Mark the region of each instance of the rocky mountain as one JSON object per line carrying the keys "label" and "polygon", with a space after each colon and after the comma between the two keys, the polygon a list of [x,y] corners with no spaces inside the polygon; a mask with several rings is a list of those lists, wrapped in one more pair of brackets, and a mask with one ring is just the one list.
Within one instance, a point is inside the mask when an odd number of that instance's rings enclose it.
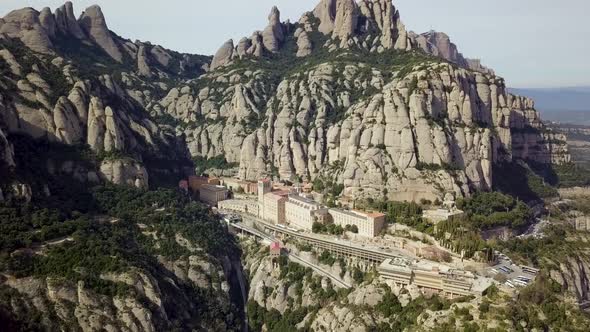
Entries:
{"label": "rocky mountain", "polygon": [[[548,259],[548,272],[561,286],[545,278],[528,295],[514,299],[495,297],[443,301],[383,284],[358,262],[322,266],[355,286],[353,290],[337,289],[325,278],[286,260],[272,261],[258,244],[245,241],[242,250],[213,213],[176,192],[154,188],[176,186],[179,180],[195,172],[195,161],[225,161],[224,172],[252,181],[264,176],[290,181],[326,179],[345,188],[342,194],[358,198],[435,201],[449,195],[468,196],[477,191],[495,189],[498,179],[506,176],[500,171],[513,164],[547,167],[571,161],[564,136],[545,127],[531,99],[508,93],[504,80],[478,61],[465,58],[446,34],[438,32],[416,33],[408,30],[390,0],[323,0],[296,23],[281,21],[279,8],[272,8],[265,28],[237,42],[226,41],[213,57],[178,53],[147,42],[127,40],[111,31],[99,6],[89,7],[76,19],[71,2],[53,11],[28,8],[13,11],[0,20],[0,297],[0,327],[54,330],[156,331],[161,330],[242,330],[246,327],[280,332],[294,327],[316,330],[473,330],[482,325],[501,330],[542,330],[549,327],[564,328],[564,315],[584,332],[588,326],[557,288],[570,290],[581,301],[588,299],[587,258]],[[524,243],[521,248],[563,247],[556,237]],[[312,260],[319,259],[293,245],[291,249]],[[575,257],[577,251],[568,251],[563,257]]]}
{"label": "rocky mountain", "polygon": [[[476,61],[465,58],[445,34],[432,31],[421,35],[406,30],[394,5],[386,0],[342,1],[325,0],[295,23],[281,22],[279,9],[272,8],[266,28],[240,40],[236,47],[231,40],[225,43],[212,59],[203,56],[183,55],[143,42],[126,40],[111,32],[99,7],[90,7],[76,19],[70,2],[52,13],[48,8],[38,12],[31,7],[11,12],[0,21],[3,66],[2,127],[6,134],[21,133],[66,144],[88,144],[96,154],[115,154],[126,157],[101,161],[96,178],[147,188],[151,173],[145,160],[225,157],[227,162],[240,164],[234,175],[251,180],[270,175],[285,180],[313,180],[327,172],[346,188],[345,194],[357,197],[382,195],[398,200],[438,199],[450,192],[460,197],[493,187],[493,164],[522,159],[543,163],[562,163],[570,160],[563,137],[544,128],[532,100],[507,93],[504,80]],[[181,174],[184,167],[177,167],[172,173]],[[154,171],[170,175],[170,169]]]}
{"label": "rocky mountain", "polygon": [[311,12],[305,13],[297,23],[280,22],[280,11],[273,7],[267,28],[241,40],[236,46],[231,40],[225,43],[214,56],[211,66],[213,70],[192,81],[173,88],[165,98],[148,108],[157,114],[166,113],[185,124],[176,133],[185,136],[191,154],[208,158],[224,155],[229,163],[240,163],[237,175],[250,181],[269,174],[285,180],[312,180],[327,172],[346,187],[345,194],[357,197],[382,195],[399,200],[437,199],[450,192],[458,196],[493,188],[493,165],[520,159],[547,164],[568,162],[570,158],[562,135],[551,132],[542,123],[531,99],[508,93],[503,79],[476,61],[464,58],[446,35],[435,32],[418,34],[407,31],[391,1],[351,1],[323,1]]}
{"label": "rocky mountain", "polygon": [[115,187],[76,188],[68,183],[68,192],[54,190],[51,200],[34,199],[28,204],[0,206],[2,234],[0,238],[0,327],[6,331],[32,330],[37,331],[75,330],[80,331],[128,331],[197,330],[238,331],[242,329],[245,286],[238,248],[233,238],[208,209],[173,191],[145,191],[123,186]]}
{"label": "rocky mountain", "polygon": [[[150,186],[149,173],[160,174],[171,183],[184,176],[185,168],[190,169],[191,164],[182,139],[175,136],[174,132],[144,110],[151,101],[164,97],[169,87],[186,78],[194,78],[206,71],[210,58],[196,55],[180,54],[149,43],[125,40],[109,30],[101,9],[97,5],[86,9],[78,19],[74,18],[72,4],[68,3],[52,12],[47,7],[41,11],[29,8],[13,11],[0,20],[0,127],[2,131],[2,154],[8,167],[18,170],[22,165],[16,165],[8,158],[16,152],[10,146],[11,136],[24,135],[37,139],[73,146],[87,146],[98,157],[95,169],[83,172],[78,168],[73,175],[91,184],[102,180],[144,188]],[[65,170],[70,176],[76,167]],[[168,160],[176,160],[173,165]]]}

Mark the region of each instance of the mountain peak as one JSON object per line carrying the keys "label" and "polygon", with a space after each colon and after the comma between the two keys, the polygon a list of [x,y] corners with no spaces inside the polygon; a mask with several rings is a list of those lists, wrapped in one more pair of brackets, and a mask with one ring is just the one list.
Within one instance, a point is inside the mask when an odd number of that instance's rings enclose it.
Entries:
{"label": "mountain peak", "polygon": [[109,30],[104,16],[100,7],[96,5],[94,5],[87,8],[80,16],[79,22],[86,34],[114,59],[119,62],[122,62],[123,56],[116,44]]}
{"label": "mountain peak", "polygon": [[[408,51],[419,49],[429,54],[443,58],[460,66],[481,72],[491,72],[478,61],[465,58],[458,50],[456,45],[452,43],[448,35],[440,32],[432,31],[421,34],[407,31],[405,26],[401,20],[399,12],[390,0],[321,0],[317,6],[310,12],[305,13],[294,28],[290,23],[280,23],[280,12],[276,6],[272,8],[269,18],[269,23],[261,35],[263,40],[262,46],[256,40],[260,34],[256,31],[251,38],[244,38],[228,58],[227,44],[222,45],[224,57],[223,63],[217,60],[215,67],[230,64],[234,59],[249,56],[259,57],[277,52],[282,48],[287,36],[292,34],[297,40],[297,47],[296,56],[301,57],[309,55],[315,49],[329,46],[331,51],[338,48],[353,49],[360,49],[374,53],[381,53],[389,49],[404,50]],[[318,32],[328,37],[329,43],[321,45],[313,45],[309,37],[309,33]]]}

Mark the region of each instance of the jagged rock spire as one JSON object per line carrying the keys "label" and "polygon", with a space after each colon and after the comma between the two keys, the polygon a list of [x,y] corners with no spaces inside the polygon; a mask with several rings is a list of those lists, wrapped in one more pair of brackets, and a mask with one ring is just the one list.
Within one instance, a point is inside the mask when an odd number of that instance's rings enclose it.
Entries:
{"label": "jagged rock spire", "polygon": [[313,15],[320,20],[318,31],[326,35],[331,34],[334,30],[334,22],[336,14],[336,0],[321,0],[321,2],[317,5],[313,11]]}
{"label": "jagged rock spire", "polygon": [[359,11],[355,0],[337,0],[336,7],[336,14],[334,22],[334,30],[332,34],[332,38],[339,38],[341,43],[339,47],[347,47],[348,43],[348,39],[353,35],[357,27]]}
{"label": "jagged rock spire", "polygon": [[271,10],[268,19],[269,19],[269,23],[262,34],[264,47],[271,52],[276,52],[279,50],[280,44],[285,38],[282,25],[280,19],[280,12],[275,5]]}
{"label": "jagged rock spire", "polygon": [[60,7],[55,10],[55,20],[58,28],[63,34],[67,35],[71,35],[79,39],[84,39],[85,35],[79,25],[74,15],[72,2],[68,1],[64,5]]}
{"label": "jagged rock spire", "polygon": [[79,20],[80,25],[89,37],[114,59],[119,62],[122,62],[123,56],[117,45],[113,39],[112,35],[107,26],[104,16],[100,7],[95,5],[86,9],[82,14]]}

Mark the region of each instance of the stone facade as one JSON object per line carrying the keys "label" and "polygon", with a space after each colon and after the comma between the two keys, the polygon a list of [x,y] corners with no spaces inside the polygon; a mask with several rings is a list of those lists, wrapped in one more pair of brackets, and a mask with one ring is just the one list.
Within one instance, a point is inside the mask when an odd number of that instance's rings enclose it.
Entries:
{"label": "stone facade", "polygon": [[219,179],[215,178],[211,178],[204,176],[190,176],[188,180],[190,189],[194,193],[198,192],[204,185],[220,185],[220,183]]}
{"label": "stone facade", "polygon": [[259,205],[257,201],[252,200],[234,199],[229,199],[231,200],[226,200],[218,202],[218,208],[220,209],[233,211],[237,212],[246,213],[256,216],[259,216]]}
{"label": "stone facade", "polygon": [[358,211],[351,211],[340,209],[334,209],[336,208],[328,210],[334,223],[343,227],[349,225],[353,226],[353,225],[357,226],[360,235],[368,237],[374,237],[378,235],[383,228],[385,223],[385,215],[380,213],[366,213]]}
{"label": "stone facade", "polygon": [[271,192],[264,195],[263,202],[263,219],[270,222],[274,224],[285,224],[285,204],[288,198],[288,193],[284,192]]}
{"label": "stone facade", "polygon": [[222,201],[227,199],[228,194],[228,190],[224,187],[220,186],[206,184],[202,185],[199,191],[199,196],[200,200],[208,204],[213,206],[217,206],[218,202]]}
{"label": "stone facade", "polygon": [[484,291],[492,284],[492,280],[487,278],[480,278],[476,279],[472,273],[466,271],[454,270],[446,266],[429,264],[422,262],[417,262],[411,263],[401,258],[396,260],[389,259],[385,260],[378,268],[381,278],[392,281],[397,285],[403,287],[410,285],[414,285],[418,287],[423,294],[431,295],[438,294],[452,299],[457,297],[473,295],[482,296]]}
{"label": "stone facade", "polygon": [[328,209],[323,207],[318,203],[314,201],[298,195],[290,195],[287,202],[285,203],[286,223],[292,227],[305,230],[312,230],[313,223],[316,221],[325,221],[326,217],[328,214]]}

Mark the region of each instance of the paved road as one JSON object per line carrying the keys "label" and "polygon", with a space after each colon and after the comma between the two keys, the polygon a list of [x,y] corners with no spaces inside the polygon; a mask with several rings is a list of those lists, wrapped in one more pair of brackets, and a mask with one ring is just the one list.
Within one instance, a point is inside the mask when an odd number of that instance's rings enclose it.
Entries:
{"label": "paved road", "polygon": [[244,220],[248,220],[256,224],[267,226],[267,227],[276,229],[283,232],[287,232],[297,237],[298,236],[312,238],[323,242],[346,246],[354,249],[374,252],[376,253],[388,255],[392,257],[399,257],[409,259],[415,259],[415,257],[395,248],[385,248],[379,247],[369,244],[360,244],[349,240],[345,240],[326,235],[318,234],[307,232],[296,232],[286,228],[278,228],[278,226],[253,216],[244,214],[240,214]]}
{"label": "paved road", "polygon": [[333,281],[332,282],[341,287],[346,288],[352,288],[352,285],[349,284],[345,282],[338,277],[337,277],[330,273],[322,269],[322,268],[307,261],[298,256],[289,253],[288,255],[289,259],[295,262],[305,266],[309,267],[316,272],[329,278]]}
{"label": "paved road", "polygon": [[[321,267],[310,262],[296,255],[289,253],[287,256],[291,261],[310,268],[319,274],[329,278],[336,285],[340,287],[347,288],[351,288],[352,286],[342,280],[338,277],[321,268]],[[269,243],[276,241],[276,239],[271,236],[267,234],[240,223],[234,223],[236,224],[231,224],[232,226],[245,231],[258,237]]]}

